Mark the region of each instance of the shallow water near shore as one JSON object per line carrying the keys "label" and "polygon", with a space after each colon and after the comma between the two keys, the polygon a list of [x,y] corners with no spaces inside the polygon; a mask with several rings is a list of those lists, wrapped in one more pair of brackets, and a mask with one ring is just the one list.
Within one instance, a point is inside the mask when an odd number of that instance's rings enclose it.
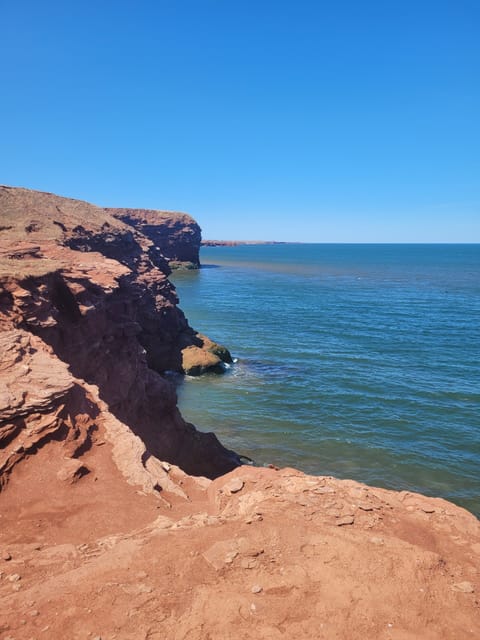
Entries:
{"label": "shallow water near shore", "polygon": [[193,327],[228,347],[237,361],[223,376],[209,375],[199,378],[187,378],[178,386],[179,406],[183,416],[202,430],[215,432],[224,445],[261,463],[295,467],[309,473],[348,478],[387,488],[412,490],[449,499],[480,516],[480,245],[357,245],[289,244],[202,248],[202,270],[174,273],[172,278],[180,299],[180,305]]}

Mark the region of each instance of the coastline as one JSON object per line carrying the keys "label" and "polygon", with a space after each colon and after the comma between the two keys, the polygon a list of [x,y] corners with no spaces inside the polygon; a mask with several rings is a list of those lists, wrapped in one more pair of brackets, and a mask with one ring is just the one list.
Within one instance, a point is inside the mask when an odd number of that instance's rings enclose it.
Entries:
{"label": "coastline", "polygon": [[261,245],[268,245],[291,244],[287,242],[277,241],[246,240],[201,240],[201,246],[211,247],[222,246],[238,246]]}
{"label": "coastline", "polygon": [[201,262],[217,266],[196,274],[173,276],[183,309],[194,325],[208,329],[229,346],[238,362],[225,378],[187,381],[179,388],[180,408],[186,417],[203,429],[215,424],[220,439],[263,464],[287,465],[312,474],[327,474],[393,489],[408,490],[446,498],[480,515],[478,451],[475,444],[478,427],[475,345],[475,313],[479,253],[476,247],[329,245],[305,245],[267,247],[207,248],[201,250]]}
{"label": "coastline", "polygon": [[39,192],[3,189],[1,237],[0,344],[2,354],[0,424],[0,555],[0,632],[21,640],[45,634],[52,637],[95,637],[124,640],[172,638],[177,639],[280,638],[287,634],[303,639],[337,637],[346,640],[425,637],[465,638],[480,634],[477,594],[480,588],[480,522],[472,514],[448,502],[408,492],[389,491],[327,476],[306,475],[292,468],[259,468],[245,465],[211,433],[202,433],[180,415],[173,387],[163,375],[166,370],[182,371],[182,350],[206,342],[191,327],[179,307],[177,293],[168,279],[169,265],[150,237],[99,207]]}

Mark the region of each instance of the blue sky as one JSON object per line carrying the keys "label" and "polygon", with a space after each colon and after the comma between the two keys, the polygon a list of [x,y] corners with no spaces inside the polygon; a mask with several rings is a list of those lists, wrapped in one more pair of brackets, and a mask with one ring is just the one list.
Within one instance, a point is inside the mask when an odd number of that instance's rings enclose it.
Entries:
{"label": "blue sky", "polygon": [[480,3],[476,0],[255,1],[243,0],[60,1],[2,0],[1,7],[0,183],[50,191],[104,205],[186,210],[200,222],[205,238],[290,240],[328,242],[480,242]]}

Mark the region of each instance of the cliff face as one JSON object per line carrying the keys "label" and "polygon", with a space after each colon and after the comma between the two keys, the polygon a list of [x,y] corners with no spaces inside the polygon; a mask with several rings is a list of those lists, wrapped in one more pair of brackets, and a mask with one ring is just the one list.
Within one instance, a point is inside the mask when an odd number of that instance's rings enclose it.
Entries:
{"label": "cliff face", "polygon": [[222,348],[194,332],[177,306],[176,293],[167,278],[168,264],[152,238],[93,205],[28,190],[0,188],[0,637],[13,639],[99,637],[110,640],[213,640],[258,638],[275,640],[290,637],[305,639],[461,640],[480,637],[480,523],[473,515],[443,500],[373,488],[351,481],[308,476],[292,469],[246,467],[211,434],[201,434],[179,416],[173,387],[159,374],[162,370],[211,367],[211,356],[228,358]]}
{"label": "cliff face", "polygon": [[201,229],[194,219],[187,214],[153,210],[131,209],[123,209],[106,209],[105,211],[117,219],[135,228],[154,243],[174,267],[181,266],[188,268],[196,268],[200,267],[199,254],[201,239]]}
{"label": "cliff face", "polygon": [[[182,351],[195,349],[202,353],[203,340],[189,326],[177,303],[176,293],[168,279],[169,267],[158,246],[135,229],[111,216],[104,210],[85,203],[48,194],[2,187],[0,191],[0,210],[2,214],[2,242],[0,248],[0,329],[7,332],[12,345],[11,362],[24,362],[27,352],[22,345],[35,336],[36,349],[49,354],[50,359],[66,363],[72,376],[98,387],[99,395],[113,414],[142,439],[151,454],[179,465],[189,473],[214,477],[239,465],[238,457],[221,446],[214,434],[201,434],[182,419],[176,407],[176,395],[172,386],[159,374],[166,370],[182,371]],[[56,380],[59,365],[51,365]],[[11,432],[4,426],[1,433]],[[48,395],[48,387],[41,392]]]}

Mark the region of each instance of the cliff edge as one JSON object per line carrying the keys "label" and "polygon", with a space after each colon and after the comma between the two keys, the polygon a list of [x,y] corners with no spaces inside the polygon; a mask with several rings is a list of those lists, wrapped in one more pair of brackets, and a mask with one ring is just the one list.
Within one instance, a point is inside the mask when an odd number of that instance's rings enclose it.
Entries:
{"label": "cliff edge", "polygon": [[154,243],[168,260],[172,268],[196,268],[200,267],[199,251],[201,243],[201,230],[197,222],[190,215],[183,213],[154,210],[113,208],[104,210],[114,217],[137,229]]}
{"label": "cliff edge", "polygon": [[463,639],[480,637],[480,523],[473,515],[445,501],[406,492],[387,491],[329,477],[311,477],[293,469],[241,467],[238,456],[221,445],[214,435],[200,433],[179,415],[174,388],[161,374],[167,369],[185,371],[189,357],[196,374],[208,369],[211,356],[227,358],[226,351],[188,326],[168,277],[170,268],[155,227],[155,212],[110,210],[46,193],[1,187],[0,198],[0,639],[5,640],[52,638],[119,640],[215,640],[255,638],[273,640],[282,638],[364,640]]}
{"label": "cliff edge", "polygon": [[[83,389],[83,382],[97,386],[99,396],[108,406],[111,413],[140,437],[151,454],[178,465],[189,473],[211,477],[227,472],[239,464],[238,456],[224,449],[213,434],[202,434],[182,419],[176,407],[176,395],[172,386],[161,374],[167,370],[184,371],[183,360],[191,358],[192,351],[197,355],[196,370],[221,369],[221,358],[211,352],[213,343],[192,330],[179,307],[175,289],[167,278],[171,268],[159,247],[136,229],[111,216],[107,211],[87,203],[24,189],[0,187],[0,328],[9,345],[9,353],[3,352],[4,372],[3,396],[9,419],[15,417],[10,410],[11,386],[10,375],[19,377],[19,389],[35,374],[38,390],[48,396],[48,375],[36,374],[37,351],[47,353],[54,382],[60,367],[67,365],[72,385]],[[19,366],[30,368],[24,379],[17,372]],[[159,226],[163,229],[166,216],[161,216]],[[29,400],[29,383],[23,401]],[[26,409],[24,421],[29,419],[30,411]],[[27,363],[28,354],[36,355]]]}

